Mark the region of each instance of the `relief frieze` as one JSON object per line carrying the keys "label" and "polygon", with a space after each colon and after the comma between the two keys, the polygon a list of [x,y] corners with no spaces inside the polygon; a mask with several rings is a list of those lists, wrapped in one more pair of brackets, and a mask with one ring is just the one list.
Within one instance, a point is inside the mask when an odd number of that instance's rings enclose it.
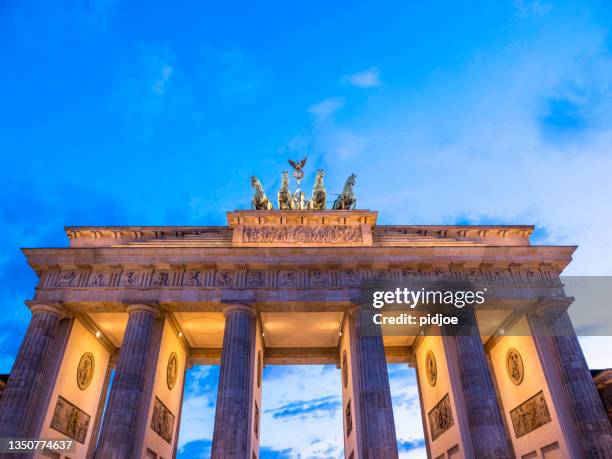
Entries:
{"label": "relief frieze", "polygon": [[343,269],[342,272],[341,277],[343,285],[352,286],[358,285],[361,281],[359,273],[356,269]]}
{"label": "relief frieze", "polygon": [[250,288],[262,287],[265,286],[266,272],[264,271],[249,271],[247,274],[247,286]]}
{"label": "relief frieze", "polygon": [[454,425],[454,419],[448,392],[434,407],[428,414],[432,441],[436,440],[441,435]]}
{"label": "relief frieze", "polygon": [[231,287],[234,279],[234,275],[233,271],[225,270],[216,272],[215,279],[215,285],[218,287]]}
{"label": "relief frieze", "polygon": [[54,285],[56,287],[75,287],[76,285],[77,271],[68,271],[66,272],[60,272],[59,276],[56,279]]}
{"label": "relief frieze", "polygon": [[187,286],[193,286],[197,287],[203,285],[203,279],[202,272],[198,270],[189,270],[184,272],[183,278],[182,285]]}
{"label": "relief frieze", "polygon": [[163,403],[157,396],[156,396],[153,408],[153,412],[150,425],[151,429],[167,442],[168,444],[172,444],[175,416]]}
{"label": "relief frieze", "polygon": [[132,270],[127,270],[122,273],[120,279],[119,285],[123,287],[140,287],[145,276],[145,272],[138,271]]}
{"label": "relief frieze", "polygon": [[360,226],[338,225],[315,226],[297,225],[293,226],[244,226],[242,233],[242,243],[253,244],[292,244],[296,243],[307,244],[327,244],[331,245],[346,244],[363,244],[363,238]]}
{"label": "relief frieze", "polygon": [[289,288],[290,287],[298,287],[298,276],[296,271],[281,270],[279,273],[278,280],[279,287]]}
{"label": "relief frieze", "polygon": [[51,422],[50,427],[55,430],[75,440],[80,443],[84,444],[86,439],[89,424],[90,420],[90,416],[79,408],[61,396],[58,396],[53,416]]}
{"label": "relief frieze", "polygon": [[328,286],[330,283],[329,272],[322,270],[310,270],[309,275],[309,281],[311,287],[319,287]]}
{"label": "relief frieze", "polygon": [[255,269],[251,270],[213,269],[171,269],[157,270],[145,269],[105,270],[95,268],[91,270],[50,271],[43,276],[43,285],[47,288],[134,288],[138,289],[155,288],[178,288],[182,287],[199,288],[299,288],[358,287],[363,281],[389,283],[400,286],[421,286],[438,282],[460,283],[467,282],[475,286],[526,286],[559,287],[561,281],[551,273],[532,269],[524,272],[504,270],[471,269],[467,271],[439,268],[423,270],[415,268],[381,269],[348,268],[336,269],[317,268],[305,269]]}
{"label": "relief frieze", "polygon": [[89,287],[106,287],[110,286],[111,273],[109,273],[102,271],[93,271],[89,277],[87,285]]}
{"label": "relief frieze", "polygon": [[170,282],[170,272],[168,271],[156,271],[153,275],[151,285],[154,287],[167,287],[171,285]]}
{"label": "relief frieze", "polygon": [[541,391],[536,394],[512,410],[510,414],[516,438],[519,438],[537,429],[543,425],[551,421],[551,416],[543,392]]}

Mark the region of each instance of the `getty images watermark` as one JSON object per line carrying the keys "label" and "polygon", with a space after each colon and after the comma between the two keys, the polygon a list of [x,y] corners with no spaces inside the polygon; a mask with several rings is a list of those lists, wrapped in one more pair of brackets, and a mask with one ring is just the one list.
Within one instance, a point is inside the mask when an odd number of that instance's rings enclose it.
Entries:
{"label": "getty images watermark", "polygon": [[[439,307],[454,307],[460,309],[466,306],[480,305],[484,303],[487,289],[467,290],[456,289],[448,290],[430,290],[423,288],[417,290],[399,287],[392,290],[376,290],[372,292],[372,307],[379,310],[388,305],[398,305],[412,309],[421,305]],[[422,314],[401,313],[392,315],[384,315],[381,311],[372,315],[373,324],[380,325],[417,325],[421,326],[432,325],[459,325],[459,320],[458,316],[449,315],[438,312]]]}

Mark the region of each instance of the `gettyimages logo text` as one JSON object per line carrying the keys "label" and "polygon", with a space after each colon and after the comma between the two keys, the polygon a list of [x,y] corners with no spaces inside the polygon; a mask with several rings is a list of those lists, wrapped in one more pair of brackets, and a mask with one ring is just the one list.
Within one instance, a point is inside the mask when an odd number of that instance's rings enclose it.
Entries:
{"label": "gettyimages logo text", "polygon": [[392,304],[405,305],[412,309],[419,305],[453,305],[457,308],[462,308],[467,305],[483,304],[485,300],[486,287],[481,290],[428,290],[424,288],[416,290],[398,287],[394,290],[377,290],[372,293],[372,306],[377,309]]}

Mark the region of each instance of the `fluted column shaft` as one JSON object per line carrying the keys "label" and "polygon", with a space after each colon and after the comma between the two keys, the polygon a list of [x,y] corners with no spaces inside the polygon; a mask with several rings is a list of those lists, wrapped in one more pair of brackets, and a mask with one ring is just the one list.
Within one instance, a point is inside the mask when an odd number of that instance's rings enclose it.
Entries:
{"label": "fluted column shaft", "polygon": [[473,310],[467,308],[459,313],[462,322],[460,331],[447,328],[447,332],[458,335],[450,338],[455,340],[460,379],[462,388],[462,394],[466,408],[470,435],[475,457],[479,459],[492,459],[513,458],[514,456],[506,431],[492,379]]}
{"label": "fluted column shaft", "polygon": [[583,452],[587,458],[609,458],[612,453],[612,429],[581,349],[577,336],[565,307],[549,307],[541,311],[541,315],[550,335],[552,345],[559,367],[563,384],[566,390],[575,419]]}
{"label": "fluted column shaft", "polygon": [[256,326],[254,313],[246,308],[229,308],[225,313],[226,318],[220,372],[211,459],[242,459],[251,458],[250,443],[254,377],[253,367],[256,339],[255,334]]}
{"label": "fluted column shaft", "polygon": [[354,416],[359,416],[360,434],[359,446],[362,459],[397,459],[398,455],[396,434],[393,415],[387,366],[382,337],[379,333],[372,333],[372,316],[371,311],[359,309],[353,312],[350,321],[351,328],[350,332],[352,360],[354,368],[353,377],[354,390],[358,400],[358,407]]}
{"label": "fluted column shaft", "polygon": [[63,316],[62,310],[58,306],[39,304],[30,305],[32,316],[25,336],[20,348],[5,389],[0,400],[0,438],[20,438],[28,435],[29,419],[36,401],[49,348],[60,320]]}
{"label": "fluted column shaft", "polygon": [[146,413],[140,413],[141,399],[144,390],[147,359],[151,338],[157,312],[154,308],[144,305],[133,305],[128,308],[129,317],[110,394],[97,449],[95,455],[97,459],[113,459],[134,457],[137,453],[135,449],[136,427],[140,419]]}

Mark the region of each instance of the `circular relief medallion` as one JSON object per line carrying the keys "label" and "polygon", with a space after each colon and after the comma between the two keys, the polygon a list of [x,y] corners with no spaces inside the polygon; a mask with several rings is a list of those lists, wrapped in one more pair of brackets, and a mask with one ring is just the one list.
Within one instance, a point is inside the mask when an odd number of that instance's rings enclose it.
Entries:
{"label": "circular relief medallion", "polygon": [[167,385],[170,390],[172,390],[176,383],[178,371],[178,359],[176,353],[172,352],[169,358],[167,366]]}
{"label": "circular relief medallion", "polygon": [[82,356],[79,362],[77,370],[77,382],[78,386],[81,390],[85,390],[90,384],[92,380],[94,371],[95,363],[94,356],[89,352],[85,352]]}
{"label": "circular relief medallion", "polygon": [[515,348],[511,348],[507,351],[506,358],[506,367],[508,376],[513,383],[517,385],[521,384],[524,376],[524,368],[521,356],[519,352]]}
{"label": "circular relief medallion", "polygon": [[435,357],[432,351],[430,350],[426,352],[425,365],[425,369],[427,380],[431,386],[435,386],[437,379],[437,369]]}
{"label": "circular relief medallion", "polygon": [[262,362],[262,356],[261,351],[262,350],[258,351],[257,366],[257,384],[258,388],[261,387],[262,379],[262,369],[263,371]]}
{"label": "circular relief medallion", "polygon": [[348,368],[347,355],[346,350],[343,351],[342,364],[342,374],[344,387],[346,388],[348,384]]}

